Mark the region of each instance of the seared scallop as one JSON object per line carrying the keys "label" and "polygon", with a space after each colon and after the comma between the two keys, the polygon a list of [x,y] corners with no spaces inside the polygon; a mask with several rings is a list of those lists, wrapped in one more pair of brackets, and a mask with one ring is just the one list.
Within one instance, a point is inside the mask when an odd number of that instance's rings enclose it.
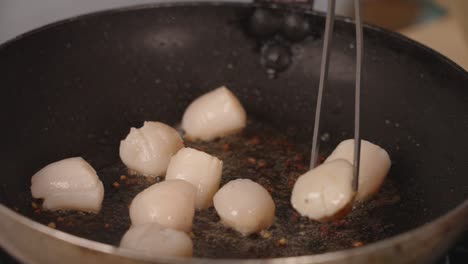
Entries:
{"label": "seared scallop", "polygon": [[120,243],[120,247],[125,248],[134,249],[143,252],[152,257],[192,257],[193,245],[191,239],[186,233],[172,229],[164,227],[156,223],[149,223],[130,227],[123,237]]}
{"label": "seared scallop", "polygon": [[238,179],[229,182],[222,187],[214,196],[214,206],[223,224],[236,230],[244,235],[258,232],[271,226],[274,220],[275,212],[275,204],[269,192],[262,186],[248,179]]}
{"label": "seared scallop", "polygon": [[184,180],[192,184],[197,190],[195,201],[195,207],[198,209],[203,209],[212,206],[213,202],[213,196],[219,188],[221,178],[223,162],[217,158],[204,152],[189,148],[183,148],[176,153],[171,159],[168,168],[166,176],[166,180],[175,179],[179,179]]}
{"label": "seared scallop", "polygon": [[[391,161],[388,153],[382,148],[370,142],[361,139],[360,168],[358,190],[356,198],[358,200],[365,200],[369,198],[379,190],[391,166]],[[332,153],[325,161],[325,163],[339,159],[344,159],[354,165],[354,139],[349,139],[340,143]]]}
{"label": "seared scallop", "polygon": [[31,189],[32,197],[44,199],[42,206],[44,210],[74,210],[96,212],[100,210],[104,194],[104,190],[103,185],[95,171],[85,160],[80,157],[73,157],[49,164],[32,176],[31,183]]}
{"label": "seared scallop", "polygon": [[191,230],[195,209],[195,202],[196,188],[191,184],[183,180],[175,179],[157,183],[139,193],[133,200],[130,206],[130,218],[133,225],[137,225],[155,222],[165,227],[187,232]]}
{"label": "seared scallop", "polygon": [[120,157],[123,163],[130,169],[138,173],[148,176],[159,176],[165,174],[171,156],[184,146],[181,137],[175,129],[165,124],[158,122],[145,122],[142,128],[131,128],[130,132],[124,141],[123,139],[120,144]]}
{"label": "seared scallop", "polygon": [[317,221],[325,221],[340,217],[346,213],[351,207],[353,200],[355,194],[352,187],[353,173],[353,167],[347,160],[335,160],[321,165],[300,176],[297,180],[293,188],[291,199],[291,204],[301,215]]}
{"label": "seared scallop", "polygon": [[246,113],[242,105],[233,93],[227,88],[223,86],[201,96],[194,100],[187,108],[183,116],[182,123],[182,127],[185,131],[187,136],[192,139],[210,140],[216,138],[232,134],[241,131],[246,125]]}

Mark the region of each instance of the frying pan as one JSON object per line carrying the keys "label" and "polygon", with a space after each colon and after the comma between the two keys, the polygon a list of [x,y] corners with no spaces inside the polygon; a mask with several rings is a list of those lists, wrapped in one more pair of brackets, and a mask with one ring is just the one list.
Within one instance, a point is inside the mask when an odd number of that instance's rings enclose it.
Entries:
{"label": "frying pan", "polygon": [[[468,131],[468,73],[436,52],[396,34],[371,26],[365,28],[364,80],[362,95],[362,136],[388,150],[392,158],[392,168],[381,193],[365,204],[358,204],[352,214],[339,223],[320,224],[298,217],[289,206],[285,180],[304,171],[312,129],[314,104],[319,70],[323,16],[301,8],[278,5],[264,7],[279,17],[277,31],[252,29],[252,18],[260,4],[219,3],[176,4],[172,3],[107,11],[62,21],[19,37],[0,47],[0,72],[2,137],[0,207],[0,246],[20,260],[29,263],[103,263],[185,262],[179,259],[152,259],[133,251],[115,247],[121,235],[129,225],[127,207],[133,195],[149,183],[135,176],[127,189],[113,187],[125,170],[118,157],[119,142],[132,126],[140,126],[144,120],[157,120],[176,126],[187,104],[199,95],[221,85],[228,85],[240,99],[251,117],[247,129],[243,134],[206,144],[192,143],[195,147],[210,149],[222,156],[217,146],[228,143],[248,146],[235,148],[226,157],[234,166],[223,171],[226,178],[250,177],[271,188],[278,210],[270,239],[257,236],[241,237],[219,224],[213,211],[198,213],[212,222],[195,222],[195,263],[238,263],[242,262],[285,263],[427,263],[442,254],[468,226],[468,172],[466,135]],[[29,188],[31,175],[46,164],[71,156],[82,156],[96,168],[105,185],[106,193],[102,214],[63,213],[53,214],[33,208]],[[336,22],[328,90],[325,95],[322,130],[324,155],[340,141],[352,136],[354,56],[354,33],[352,21],[340,19]],[[306,17],[305,39],[281,29],[281,22],[289,14]],[[261,157],[268,163],[266,174],[241,162],[248,155]],[[295,171],[282,166],[288,155],[301,156],[293,159]],[[363,247],[352,248],[353,238],[365,242]],[[257,147],[247,144],[257,137],[263,142]],[[277,238],[286,238],[290,243],[276,244]],[[44,226],[53,220],[57,230]]]}

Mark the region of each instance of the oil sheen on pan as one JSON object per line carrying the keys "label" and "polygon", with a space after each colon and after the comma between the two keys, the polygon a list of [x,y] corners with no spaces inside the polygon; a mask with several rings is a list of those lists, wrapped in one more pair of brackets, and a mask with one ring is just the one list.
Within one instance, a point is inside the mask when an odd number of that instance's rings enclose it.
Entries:
{"label": "oil sheen on pan", "polygon": [[[192,232],[194,247],[194,257],[223,258],[268,258],[307,255],[339,250],[360,246],[400,233],[399,227],[390,220],[393,209],[399,203],[400,197],[389,175],[379,193],[372,199],[362,204],[357,204],[351,214],[344,219],[326,223],[319,223],[300,216],[290,205],[291,190],[298,176],[308,170],[308,142],[297,142],[261,120],[249,120],[246,128],[242,133],[207,142],[187,142],[187,146],[210,153],[224,161],[223,173],[221,186],[233,179],[247,178],[259,183],[271,193],[277,208],[274,223],[268,230],[244,237],[237,232],[222,225],[213,207],[199,211],[195,215]],[[105,179],[106,191],[101,211],[97,215],[79,212],[48,212],[39,210],[39,201],[33,202],[30,214],[36,220],[44,224],[78,236],[118,246],[122,236],[130,225],[128,207],[135,195],[156,182],[163,180],[161,177],[151,178],[138,175],[131,175],[121,162],[98,170],[98,174]],[[324,154],[328,154],[332,147],[322,142]]]}

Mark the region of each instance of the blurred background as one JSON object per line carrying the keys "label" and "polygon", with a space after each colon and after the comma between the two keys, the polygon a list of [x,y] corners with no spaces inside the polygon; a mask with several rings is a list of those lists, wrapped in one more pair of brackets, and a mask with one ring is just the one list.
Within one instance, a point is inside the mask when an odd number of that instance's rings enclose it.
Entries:
{"label": "blurred background", "polygon": [[[364,18],[369,23],[378,25],[391,30],[397,31],[430,47],[440,52],[468,70],[468,0],[362,0]],[[0,0],[0,44],[18,35],[43,25],[69,17],[95,11],[138,4],[161,2],[169,2],[175,0]],[[353,0],[337,0],[337,12],[342,15],[353,16]],[[314,8],[321,11],[326,10],[327,0],[313,0]],[[300,0],[278,0],[282,1],[302,1]],[[243,2],[249,2],[249,0],[236,0]],[[222,1],[237,1],[235,0],[218,0]],[[179,0],[186,2],[191,0]]]}
{"label": "blurred background", "polygon": [[[403,34],[436,50],[445,55],[460,65],[466,70],[468,70],[468,0],[361,0],[363,4],[363,12],[364,20],[368,23],[378,25],[383,27]],[[352,0],[337,0],[337,3],[340,7],[340,11],[343,15],[352,16],[353,12]],[[315,0],[315,9],[325,10],[326,6],[327,0]]]}

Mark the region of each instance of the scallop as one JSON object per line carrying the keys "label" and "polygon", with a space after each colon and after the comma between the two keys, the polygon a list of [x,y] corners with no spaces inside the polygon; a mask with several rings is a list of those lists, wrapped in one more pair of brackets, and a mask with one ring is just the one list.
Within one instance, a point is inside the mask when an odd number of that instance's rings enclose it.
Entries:
{"label": "scallop", "polygon": [[203,209],[212,206],[213,202],[213,196],[219,188],[222,172],[223,162],[217,158],[206,153],[192,148],[183,148],[176,153],[171,159],[167,171],[166,178],[167,180],[174,179],[179,179],[184,180],[192,184],[197,190],[195,201],[195,207],[198,209]]}
{"label": "scallop", "polygon": [[355,194],[352,187],[353,173],[353,167],[347,160],[335,160],[321,165],[300,176],[297,180],[293,188],[291,199],[291,204],[302,216],[306,216],[311,219],[319,221],[324,221],[334,219],[346,214],[351,207]]}
{"label": "scallop", "polygon": [[191,139],[211,140],[215,138],[233,134],[242,130],[246,125],[246,113],[240,102],[232,92],[227,87],[223,86],[201,96],[194,100],[187,108],[183,116],[182,123],[182,127],[185,131],[187,136]]}
{"label": "scallop", "polygon": [[120,247],[124,248],[133,249],[143,252],[152,257],[192,257],[193,245],[190,237],[186,233],[172,229],[164,227],[156,223],[151,223],[142,225],[132,226],[125,234],[120,243]]}
{"label": "scallop", "polygon": [[145,122],[142,128],[131,128],[130,132],[126,138],[120,142],[120,157],[123,163],[130,169],[141,174],[154,177],[163,175],[165,173],[171,157],[175,153],[184,146],[183,141],[177,131],[173,128],[163,123],[157,122]]}
{"label": "scallop", "polygon": [[[356,198],[358,200],[366,200],[376,193],[378,192],[391,166],[391,161],[388,153],[382,148],[366,140],[361,140],[361,150],[358,192]],[[339,159],[344,159],[354,165],[354,139],[349,139],[340,143],[332,153],[324,162],[328,162]]]}
{"label": "scallop", "polygon": [[214,195],[214,206],[223,224],[236,230],[244,235],[254,233],[270,227],[274,221],[275,211],[275,205],[271,196],[267,190],[260,185],[248,179],[239,179],[228,182]]}
{"label": "scallop", "polygon": [[183,180],[176,179],[162,182],[155,184],[144,190],[134,198],[130,206],[130,218],[133,225],[137,225],[149,223],[157,223],[165,227],[187,232],[191,231],[193,216],[194,218],[196,188],[191,184]]}
{"label": "scallop", "polygon": [[103,185],[95,171],[85,160],[80,157],[73,157],[49,164],[32,176],[31,181],[31,189],[32,197],[44,199],[42,206],[43,209],[52,211],[61,210],[73,210],[95,212],[100,210],[104,194],[104,189]]}

